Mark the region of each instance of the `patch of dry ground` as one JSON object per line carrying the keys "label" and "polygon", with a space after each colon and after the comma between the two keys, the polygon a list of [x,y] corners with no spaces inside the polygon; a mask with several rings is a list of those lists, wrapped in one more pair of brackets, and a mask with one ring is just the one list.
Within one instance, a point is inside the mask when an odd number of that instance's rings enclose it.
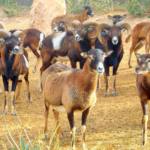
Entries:
{"label": "patch of dry ground", "polygon": [[[98,150],[139,150],[143,149],[141,141],[142,136],[141,123],[142,112],[136,90],[134,69],[128,69],[127,64],[128,57],[129,53],[129,48],[130,44],[124,44],[125,55],[122,61],[118,72],[117,83],[117,88],[120,96],[112,97],[104,97],[104,84],[102,76],[101,88],[98,93],[98,98],[97,103],[95,107],[91,112],[88,119],[87,126],[87,142],[89,149]],[[0,150],[7,149],[5,146],[11,146],[7,138],[8,134],[8,130],[14,138],[17,143],[20,135],[25,135],[22,129],[21,124],[25,127],[31,140],[35,140],[36,138],[41,139],[43,134],[44,120],[44,107],[43,102],[42,95],[39,91],[39,73],[32,74],[32,68],[35,61],[34,57],[31,53],[30,58],[30,80],[32,99],[32,103],[28,104],[25,92],[26,90],[23,84],[22,93],[20,99],[16,103],[16,107],[19,117],[19,118],[8,115],[5,117],[2,115],[0,115]],[[61,138],[61,149],[68,149],[70,144],[69,135],[69,127],[68,122],[66,118],[66,114],[61,113],[61,124],[63,132],[63,138]],[[8,29],[14,28],[24,28],[28,27],[29,23],[29,19],[20,18],[6,19],[5,20],[6,25]],[[139,22],[148,19],[144,18],[136,18],[130,17],[127,19],[132,26]],[[54,119],[50,111],[49,121],[49,125],[50,133],[52,133],[55,124]],[[4,97],[2,93],[0,96],[0,110],[3,111],[3,101]],[[77,121],[76,124],[78,128],[80,124],[80,114],[76,113],[76,119]],[[105,16],[100,16],[100,22],[107,21]],[[80,139],[77,143],[79,149],[81,149],[81,144]],[[149,150],[150,148],[150,142],[144,149]],[[80,130],[77,130],[78,140],[80,137]],[[148,141],[150,141],[150,129],[148,132]],[[134,57],[132,61],[135,67],[136,62]],[[20,119],[22,123],[20,124],[18,119]]]}

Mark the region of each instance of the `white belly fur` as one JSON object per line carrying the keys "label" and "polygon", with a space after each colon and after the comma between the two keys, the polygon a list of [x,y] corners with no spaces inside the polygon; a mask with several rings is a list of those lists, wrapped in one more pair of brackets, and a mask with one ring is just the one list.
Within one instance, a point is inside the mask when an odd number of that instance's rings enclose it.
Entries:
{"label": "white belly fur", "polygon": [[41,32],[40,35],[39,47],[41,47],[44,39],[45,37],[44,33]]}
{"label": "white belly fur", "polygon": [[26,57],[23,55],[25,62],[26,67],[29,68],[29,63]]}
{"label": "white belly fur", "polygon": [[66,111],[64,107],[65,106],[52,106],[53,109],[58,112],[66,112]]}
{"label": "white belly fur", "polygon": [[66,32],[61,32],[63,33],[60,33],[53,37],[52,41],[53,45],[53,48],[56,50],[60,49],[61,43],[63,39],[66,35]]}

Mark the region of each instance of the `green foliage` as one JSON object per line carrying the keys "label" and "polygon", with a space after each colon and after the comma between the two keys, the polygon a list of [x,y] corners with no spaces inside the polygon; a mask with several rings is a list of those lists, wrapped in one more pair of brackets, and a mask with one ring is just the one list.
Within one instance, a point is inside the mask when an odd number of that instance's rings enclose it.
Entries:
{"label": "green foliage", "polygon": [[140,15],[138,16],[145,15],[143,14],[149,10],[150,10],[150,0],[66,0],[67,2],[67,12],[71,13],[75,13],[80,12],[83,8],[83,6],[87,5],[91,5],[95,12],[102,12],[100,13],[108,12],[117,8],[127,10],[130,14],[135,15]]}
{"label": "green foliage", "polygon": [[20,14],[25,11],[29,9],[29,7],[25,6],[18,5],[16,0],[0,0],[0,6],[3,6],[4,7],[4,11],[7,15],[9,17],[15,16]]}
{"label": "green foliage", "polygon": [[20,139],[20,149],[23,150],[29,150],[29,144],[26,144],[24,138],[22,136]]}
{"label": "green foliage", "polygon": [[78,0],[66,0],[67,6],[67,12],[72,13],[76,13],[80,12],[83,8],[84,6],[89,4],[89,0],[80,0],[82,1]]}
{"label": "green foliage", "polygon": [[144,7],[140,2],[140,0],[129,0],[128,2],[127,9],[130,14],[141,16],[142,15],[145,13],[145,8]]}

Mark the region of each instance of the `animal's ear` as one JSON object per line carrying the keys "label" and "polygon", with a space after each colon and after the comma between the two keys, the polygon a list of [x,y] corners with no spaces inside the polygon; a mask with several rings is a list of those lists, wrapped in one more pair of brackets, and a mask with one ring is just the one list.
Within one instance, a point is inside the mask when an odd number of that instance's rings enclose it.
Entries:
{"label": "animal's ear", "polygon": [[112,20],[113,18],[113,16],[109,15],[108,16],[107,15],[108,19]]}
{"label": "animal's ear", "polygon": [[82,52],[80,55],[85,58],[89,57],[88,56],[87,52]]}
{"label": "animal's ear", "polygon": [[104,37],[108,35],[109,34],[109,30],[105,29],[104,29],[100,32],[100,36]]}
{"label": "animal's ear", "polygon": [[140,62],[142,58],[141,59],[142,54],[136,53],[135,55],[137,59],[138,62]]}
{"label": "animal's ear", "polygon": [[109,56],[113,53],[112,49],[111,51],[105,52],[104,55],[105,58]]}
{"label": "animal's ear", "polygon": [[58,24],[62,27],[64,27],[65,23],[62,21]]}
{"label": "animal's ear", "polygon": [[122,17],[124,20],[127,16],[127,14],[124,14]]}
{"label": "animal's ear", "polygon": [[137,59],[141,57],[141,54],[140,53],[136,53],[135,55]]}

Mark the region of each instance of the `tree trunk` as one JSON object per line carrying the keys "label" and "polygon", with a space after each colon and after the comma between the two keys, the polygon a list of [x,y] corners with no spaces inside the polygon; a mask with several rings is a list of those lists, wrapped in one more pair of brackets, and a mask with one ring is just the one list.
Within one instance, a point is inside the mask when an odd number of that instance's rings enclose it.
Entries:
{"label": "tree trunk", "polygon": [[51,22],[53,18],[59,15],[62,15],[66,13],[66,5],[65,0],[34,0],[32,5],[31,14],[30,12],[32,19],[32,21],[31,26],[40,30],[47,34],[50,33],[51,29]]}

